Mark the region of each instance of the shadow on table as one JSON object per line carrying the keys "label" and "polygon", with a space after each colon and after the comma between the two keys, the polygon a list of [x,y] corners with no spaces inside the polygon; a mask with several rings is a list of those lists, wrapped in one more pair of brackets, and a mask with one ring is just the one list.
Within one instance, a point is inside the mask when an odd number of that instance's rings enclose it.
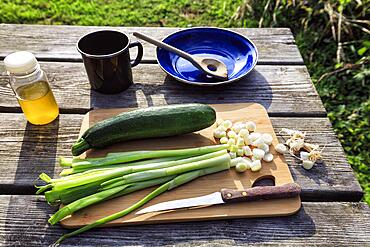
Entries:
{"label": "shadow on table", "polygon": [[[59,117],[51,123],[40,126],[27,123],[24,134],[17,167],[14,178],[14,184],[9,187],[9,191],[3,193],[8,194],[12,194],[9,199],[8,207],[6,212],[5,224],[6,234],[4,246],[32,246],[24,236],[32,235],[30,232],[39,230],[40,225],[35,222],[43,220],[42,225],[46,225],[48,214],[34,214],[35,210],[31,209],[32,205],[27,199],[23,202],[24,198],[31,198],[37,189],[30,185],[31,181],[36,180],[42,171],[51,176],[54,175],[55,162],[56,158],[59,123]],[[31,196],[17,196],[22,194],[31,194]]]}
{"label": "shadow on table", "polygon": [[248,103],[250,102],[262,104],[267,110],[270,106],[272,101],[272,91],[270,86],[264,76],[254,69],[250,74],[238,81],[233,83],[221,85],[213,87],[202,87],[190,85],[178,82],[171,77],[167,75],[163,84],[169,87],[176,87],[176,90],[170,94],[165,94],[164,96],[168,104],[183,103],[200,103],[217,104]]}
{"label": "shadow on table", "polygon": [[151,82],[144,82],[146,83],[137,82],[124,92],[113,95],[105,95],[92,90],[90,96],[90,104],[92,109],[101,108],[138,107],[143,107],[157,105],[188,103],[206,103],[210,104],[225,103],[245,103],[252,102],[262,104],[267,110],[270,106],[272,101],[272,89],[263,75],[254,69],[251,73],[239,81],[229,84],[212,87],[200,87],[186,84],[179,82],[167,75],[162,84],[151,84]]}
{"label": "shadow on table", "polygon": [[[292,216],[268,218],[258,218],[212,221],[193,222],[149,225],[126,226],[111,228],[104,228],[94,229],[75,237],[65,240],[64,245],[69,246],[161,246],[165,245],[198,246],[205,244],[208,246],[225,244],[229,246],[238,245],[246,245],[250,244],[255,245],[266,243],[274,245],[287,245],[298,242],[302,244],[308,239],[316,233],[316,227],[314,222],[303,207],[298,213]],[[36,202],[31,202],[23,196],[11,196],[8,207],[5,223],[6,234],[5,237],[5,246],[48,246],[58,239],[61,235],[70,232],[71,230],[64,229],[59,225],[51,226],[47,223],[47,219],[54,211],[50,206],[45,203],[44,199],[33,197]]]}
{"label": "shadow on table", "polygon": [[[316,226],[310,216],[306,214],[303,207],[296,215],[284,217],[266,218],[244,219],[212,221],[165,224],[132,226],[94,229],[79,236],[71,238],[63,242],[67,245],[90,246],[159,246],[168,245],[199,246],[203,244],[212,245],[222,244],[231,245],[246,245],[251,244],[256,245],[266,243],[277,245],[291,243],[290,239],[292,238],[294,243],[301,241],[302,243],[308,238],[316,233]],[[49,226],[44,228],[42,234],[46,238],[37,240],[43,242],[43,244],[50,244],[57,239],[60,235],[70,231],[64,229],[59,226]],[[27,234],[24,238],[29,238],[33,240],[34,236]],[[40,205],[40,207],[45,207],[45,205]]]}
{"label": "shadow on table", "polygon": [[17,191],[12,190],[10,194],[32,194],[35,192],[35,188],[30,185],[30,181],[36,180],[41,172],[43,172],[53,177],[56,160],[57,145],[59,126],[59,117],[49,124],[40,126],[31,124],[27,122],[21,147],[17,167],[15,174],[13,188],[15,187]]}

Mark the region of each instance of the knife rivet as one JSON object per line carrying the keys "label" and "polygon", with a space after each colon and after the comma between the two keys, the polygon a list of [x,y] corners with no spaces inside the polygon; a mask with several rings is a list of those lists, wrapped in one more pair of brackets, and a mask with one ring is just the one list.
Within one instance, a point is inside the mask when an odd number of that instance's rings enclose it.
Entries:
{"label": "knife rivet", "polygon": [[247,196],[249,194],[247,192],[243,191],[242,194],[243,196]]}
{"label": "knife rivet", "polygon": [[232,197],[232,194],[231,193],[227,193],[227,197],[230,197],[228,198]]}

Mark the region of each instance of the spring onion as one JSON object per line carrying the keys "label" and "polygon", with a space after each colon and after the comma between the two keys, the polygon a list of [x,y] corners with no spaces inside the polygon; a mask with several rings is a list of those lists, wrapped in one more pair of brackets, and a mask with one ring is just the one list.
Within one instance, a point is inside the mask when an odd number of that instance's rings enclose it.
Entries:
{"label": "spring onion", "polygon": [[225,145],[214,145],[212,146],[207,146],[195,148],[182,149],[174,150],[165,150],[143,151],[139,151],[123,152],[119,155],[109,156],[95,160],[72,163],[71,167],[88,167],[92,166],[96,167],[104,165],[109,165],[123,163],[140,160],[158,158],[168,157],[185,156],[195,156],[209,153],[221,150],[226,148]]}
{"label": "spring onion", "polygon": [[142,189],[167,182],[176,176],[169,176],[167,177],[159,178],[139,183],[129,184],[124,185],[112,188],[108,190],[104,190],[88,196],[82,198],[78,200],[76,200],[69,204],[61,208],[53,215],[49,218],[48,222],[52,225],[57,223],[64,218],[81,209],[96,203],[104,201],[108,199],[111,199],[115,197],[120,196]]}
{"label": "spring onion", "polygon": [[47,182],[51,183],[54,191],[58,191],[66,189],[83,185],[88,183],[99,182],[97,181],[103,182],[115,178],[139,171],[143,171],[168,167],[173,165],[177,165],[210,158],[210,157],[214,157],[223,153],[226,153],[226,150],[221,150],[213,153],[180,160],[172,161],[149,164],[138,166],[127,166],[114,169],[110,169],[99,172],[98,174],[94,173],[88,173],[83,176],[79,176],[71,177],[71,179],[67,179],[63,178],[59,179],[51,179],[43,180]]}
{"label": "spring onion", "polygon": [[91,224],[85,226],[70,233],[66,234],[62,236],[57,240],[55,244],[59,244],[63,241],[68,238],[79,234],[87,231],[91,229],[109,222],[122,217],[142,206],[154,198],[163,193],[169,190],[171,190],[179,186],[195,179],[201,176],[207,175],[213,173],[225,170],[230,168],[230,164],[229,161],[220,165],[208,168],[193,171],[182,174],[167,182],[156,189],[139,201],[126,209],[111,215],[98,220]]}
{"label": "spring onion", "polygon": [[[153,159],[146,160],[127,163],[116,164],[110,165],[105,165],[101,166],[101,169],[112,168],[117,168],[126,166],[134,166],[150,164],[163,162],[168,161],[173,161],[182,159],[190,157],[191,156],[179,156],[177,157],[169,157]],[[73,174],[85,172],[89,170],[93,170],[96,171],[97,167],[92,166],[90,167],[75,167],[64,169],[60,174],[60,176],[65,176]],[[121,153],[109,153],[106,155],[111,157],[113,156],[120,155],[121,155]]]}
{"label": "spring onion", "polygon": [[130,183],[148,180],[161,177],[181,174],[187,172],[198,169],[201,169],[222,164],[227,162],[231,159],[227,153],[222,155],[207,159],[185,164],[169,167],[138,172],[122,176],[102,183],[102,188],[107,189],[125,184]]}

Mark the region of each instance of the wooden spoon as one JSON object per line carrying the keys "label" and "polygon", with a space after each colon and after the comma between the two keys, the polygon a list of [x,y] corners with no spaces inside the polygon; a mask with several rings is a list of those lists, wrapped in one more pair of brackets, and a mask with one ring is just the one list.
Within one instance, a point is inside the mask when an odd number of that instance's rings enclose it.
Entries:
{"label": "wooden spoon", "polygon": [[133,35],[138,38],[139,38],[159,47],[174,53],[190,62],[197,68],[206,74],[215,78],[222,80],[228,80],[228,75],[227,68],[225,64],[217,59],[212,58],[208,57],[204,57],[194,56],[187,53],[165,43],[152,38],[140,33],[134,32],[133,31]]}

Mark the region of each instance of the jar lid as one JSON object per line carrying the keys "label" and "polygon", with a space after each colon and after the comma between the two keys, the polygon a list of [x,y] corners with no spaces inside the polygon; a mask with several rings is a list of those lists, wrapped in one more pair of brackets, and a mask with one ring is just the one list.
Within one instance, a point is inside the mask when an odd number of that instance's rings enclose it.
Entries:
{"label": "jar lid", "polygon": [[20,52],[16,52],[12,53],[5,57],[4,62],[5,67],[7,71],[13,74],[25,74],[33,71],[37,68],[38,64],[38,63],[35,57],[31,52],[23,51],[18,51]]}

